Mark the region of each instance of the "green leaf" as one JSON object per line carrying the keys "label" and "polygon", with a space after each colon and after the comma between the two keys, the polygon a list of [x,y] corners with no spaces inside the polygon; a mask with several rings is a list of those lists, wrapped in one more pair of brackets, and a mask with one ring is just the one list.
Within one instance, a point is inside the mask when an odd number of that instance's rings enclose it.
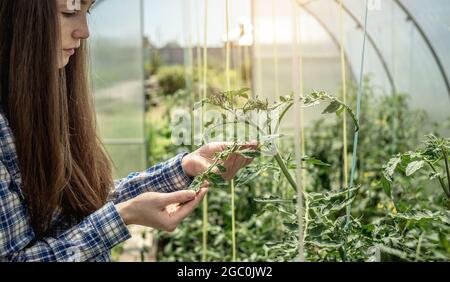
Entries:
{"label": "green leaf", "polygon": [[213,124],[215,120],[214,119],[213,117],[211,120],[205,123],[204,124],[205,129],[207,127],[208,127]]}
{"label": "green leaf", "polygon": [[317,239],[313,240],[310,240],[305,242],[306,244],[310,244],[317,247],[322,248],[327,248],[336,249],[342,246],[342,244],[340,244],[333,242]]}
{"label": "green leaf", "polygon": [[406,176],[409,176],[416,172],[416,171],[420,169],[424,166],[425,162],[421,160],[419,161],[414,161],[408,164],[406,168],[406,173],[405,171]]}
{"label": "green leaf", "polygon": [[420,222],[427,221],[441,220],[442,215],[438,212],[434,212],[427,210],[414,210],[402,213],[392,214],[392,217],[410,221]]}
{"label": "green leaf", "polygon": [[429,175],[429,179],[432,180],[441,178],[440,177],[440,173],[436,172],[431,172]]}
{"label": "green leaf", "polygon": [[330,103],[325,109],[322,113],[323,114],[332,113],[336,113],[341,107],[342,106],[340,102],[335,100],[334,100],[330,102]]}
{"label": "green leaf", "polygon": [[316,165],[321,166],[331,166],[331,165],[324,162],[318,159],[312,157],[306,156],[305,155],[302,159],[302,161],[308,164]]}
{"label": "green leaf", "polygon": [[408,259],[408,255],[404,252],[400,250],[383,245],[380,244],[375,246],[380,249],[381,252],[396,256],[403,259]]}
{"label": "green leaf", "polygon": [[226,171],[226,169],[222,164],[218,164],[217,167],[221,173],[225,173]]}
{"label": "green leaf", "polygon": [[224,180],[222,176],[218,174],[214,173],[210,173],[208,176],[208,180],[214,184],[218,184],[220,185]]}
{"label": "green leaf", "polygon": [[383,189],[388,196],[391,197],[392,195],[391,184],[389,180],[384,177],[381,177],[381,182]]}
{"label": "green leaf", "polygon": [[249,98],[247,92],[251,89],[249,88],[243,88],[239,90],[234,94],[237,96],[242,97],[247,99]]}
{"label": "green leaf", "polygon": [[260,156],[261,154],[262,153],[258,150],[246,149],[238,151],[236,153],[241,155],[247,158],[255,158]]}
{"label": "green leaf", "polygon": [[341,107],[337,112],[336,110],[336,115],[340,116],[345,110],[345,107]]}
{"label": "green leaf", "polygon": [[284,222],[283,225],[290,231],[298,231],[299,229],[298,224],[296,223],[292,223]]}
{"label": "green leaf", "polygon": [[326,216],[334,212],[340,211],[341,210],[351,204],[355,198],[355,195],[352,196],[352,197],[348,199],[341,202],[337,202],[332,204],[330,208],[328,204],[327,210],[322,214],[325,216]]}
{"label": "green leaf", "polygon": [[391,158],[385,167],[383,173],[385,177],[388,181],[392,182],[392,177],[395,171],[395,170],[400,163],[401,162],[401,158],[400,156],[396,156],[398,157]]}
{"label": "green leaf", "polygon": [[272,197],[268,198],[256,198],[252,199],[256,202],[263,203],[292,203],[292,200],[288,200]]}
{"label": "green leaf", "polygon": [[188,189],[189,190],[196,192],[198,192],[202,186],[203,182],[203,179],[200,177],[196,177],[191,184]]}

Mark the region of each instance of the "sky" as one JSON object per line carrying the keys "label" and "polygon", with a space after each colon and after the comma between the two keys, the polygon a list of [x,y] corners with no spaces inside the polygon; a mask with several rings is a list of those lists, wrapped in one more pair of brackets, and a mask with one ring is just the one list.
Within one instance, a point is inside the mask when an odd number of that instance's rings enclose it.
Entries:
{"label": "sky", "polygon": [[[150,40],[160,46],[170,41],[178,39],[178,43],[183,45],[189,41],[195,44],[200,36],[200,42],[203,42],[204,32],[205,13],[204,0],[144,0],[144,33],[151,38]],[[221,0],[208,0],[208,45],[213,46],[223,46],[222,37],[225,33],[226,22],[225,19],[225,1]],[[236,28],[240,17],[251,18],[250,4],[250,0],[241,0],[237,1],[229,1],[229,29]]]}

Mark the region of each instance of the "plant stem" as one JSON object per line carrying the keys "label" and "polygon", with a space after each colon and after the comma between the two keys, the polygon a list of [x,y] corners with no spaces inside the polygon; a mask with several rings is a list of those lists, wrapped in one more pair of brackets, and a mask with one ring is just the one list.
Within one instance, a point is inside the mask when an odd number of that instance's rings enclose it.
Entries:
{"label": "plant stem", "polygon": [[232,225],[232,262],[236,262],[236,238],[235,221],[236,223],[235,214],[235,182],[233,178],[230,182],[231,190],[231,205]]}
{"label": "plant stem", "polygon": [[205,195],[203,201],[202,205],[203,211],[203,220],[202,239],[202,261],[205,262],[207,258],[207,244],[208,224],[208,208],[207,195]]}
{"label": "plant stem", "polygon": [[[287,179],[290,185],[294,190],[295,191],[297,191],[297,185],[295,181],[289,171],[283,159],[277,149],[276,155],[274,157],[276,161],[281,169],[283,173]],[[272,130],[271,125],[269,112],[268,114],[267,112],[268,122],[269,120],[268,124],[269,134],[272,134]],[[285,108],[285,112],[287,112],[287,111]],[[281,117],[280,120],[278,121],[281,121]]]}
{"label": "plant stem", "polygon": [[[445,184],[441,176],[438,175],[438,179],[444,192],[444,194],[448,197],[446,198],[450,198],[450,192],[448,192]],[[431,162],[427,160],[425,160],[426,162],[431,168],[435,173],[439,173],[437,171]]]}
{"label": "plant stem", "polygon": [[415,259],[417,261],[419,261],[420,252],[423,238],[425,233],[425,231],[422,231],[422,232],[419,238],[416,250]]}
{"label": "plant stem", "polygon": [[448,158],[445,148],[442,148],[446,170],[448,185],[448,194],[446,195],[450,196],[450,171],[448,162]]}
{"label": "plant stem", "polygon": [[305,202],[305,223],[303,233],[303,241],[307,240],[306,239],[307,231],[309,223],[309,200],[308,196],[310,196],[305,192],[307,191],[303,191]]}
{"label": "plant stem", "polygon": [[[236,230],[235,226],[236,224],[235,203],[235,183],[234,178],[230,180],[231,196],[231,204],[232,224],[232,262],[236,262]],[[235,120],[236,122],[234,126],[234,142],[237,142],[237,135],[236,137],[237,131],[237,118],[235,114]]]}
{"label": "plant stem", "polygon": [[[205,100],[207,96],[207,92],[208,64],[208,49],[207,44],[208,32],[208,0],[204,0],[204,31],[203,54],[203,79],[202,83],[203,83],[202,99]],[[207,247],[208,225],[208,206],[207,197],[205,197],[203,201],[203,231],[202,229],[203,237],[203,255],[202,257],[203,261],[206,261],[207,253]],[[202,106],[201,118],[202,136],[204,136],[205,110]]]}
{"label": "plant stem", "polygon": [[290,185],[294,190],[295,192],[297,189],[297,185],[295,181],[291,175],[288,168],[287,167],[279,152],[278,151],[274,157],[282,171],[284,175],[287,179]]}
{"label": "plant stem", "polygon": [[279,127],[281,124],[281,122],[286,114],[293,105],[295,103],[291,102],[293,103],[288,104],[288,106],[286,106],[286,107],[282,112],[280,116],[276,126],[275,128],[275,132],[278,132]]}

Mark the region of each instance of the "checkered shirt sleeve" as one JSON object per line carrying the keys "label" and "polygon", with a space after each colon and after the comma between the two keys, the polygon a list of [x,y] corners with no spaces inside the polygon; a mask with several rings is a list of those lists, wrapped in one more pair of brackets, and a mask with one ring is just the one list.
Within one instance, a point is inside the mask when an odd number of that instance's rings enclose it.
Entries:
{"label": "checkered shirt sleeve", "polygon": [[13,136],[7,120],[0,106],[0,261],[110,261],[110,250],[116,245],[130,238],[130,234],[115,206],[116,203],[123,202],[147,191],[162,192],[171,192],[187,188],[193,180],[184,173],[181,163],[186,152],[181,153],[166,162],[161,163],[142,172],[131,173],[127,177],[114,181],[115,186],[106,204],[101,208],[76,224],[62,224],[56,228],[55,235],[37,240],[27,211],[26,202],[21,187],[22,183]]}
{"label": "checkered shirt sleeve", "polygon": [[184,172],[182,165],[182,160],[185,155],[189,153],[183,152],[177,155],[166,162],[160,163],[142,172],[137,172],[131,173],[125,178],[115,180],[115,188],[110,195],[110,199],[116,203],[119,203],[135,197],[145,192],[173,192],[187,188],[194,179],[190,177]]}

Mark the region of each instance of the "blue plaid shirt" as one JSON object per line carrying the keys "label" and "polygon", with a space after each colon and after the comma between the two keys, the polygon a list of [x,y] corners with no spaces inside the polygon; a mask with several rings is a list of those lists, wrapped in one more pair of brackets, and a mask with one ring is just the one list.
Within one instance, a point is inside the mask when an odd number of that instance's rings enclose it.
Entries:
{"label": "blue plaid shirt", "polygon": [[192,179],[185,174],[181,165],[181,160],[188,153],[184,152],[167,161],[141,172],[131,173],[125,178],[114,181],[115,186],[111,193],[107,203],[97,211],[85,218],[80,222],[70,222],[62,221],[57,214],[54,219],[53,224],[55,230],[53,236],[37,241],[30,221],[21,187],[21,179],[13,136],[7,120],[0,105],[0,257],[0,261],[111,261],[110,251],[114,246],[130,238],[130,234],[127,228],[115,207],[115,204],[131,199],[144,192],[171,192],[184,189],[190,185]]}

